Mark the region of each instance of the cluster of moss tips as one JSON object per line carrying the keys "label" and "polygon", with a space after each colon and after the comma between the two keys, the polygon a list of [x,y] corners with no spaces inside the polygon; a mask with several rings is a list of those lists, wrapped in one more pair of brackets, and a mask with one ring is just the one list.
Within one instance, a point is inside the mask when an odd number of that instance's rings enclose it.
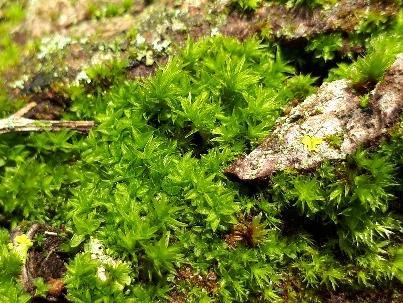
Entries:
{"label": "cluster of moss tips", "polygon": [[[20,275],[30,248],[41,245],[42,239],[30,239],[24,232],[10,240],[15,227],[38,222],[63,230],[67,238],[59,250],[68,266],[62,279],[65,289],[63,296],[71,302],[325,302],[327,292],[371,292],[378,288],[390,289],[397,300],[402,299],[403,265],[403,240],[401,199],[403,192],[403,122],[398,123],[393,132],[376,147],[361,150],[344,161],[325,163],[312,172],[285,171],[258,185],[239,184],[224,177],[223,171],[233,160],[256,147],[266,137],[286,108],[293,102],[301,102],[317,89],[319,79],[296,69],[295,60],[278,43],[253,37],[243,40],[217,35],[195,41],[191,39],[149,78],[127,79],[122,61],[90,68],[86,79],[79,80],[63,88],[72,100],[71,110],[65,117],[96,119],[98,125],[87,135],[69,132],[0,135],[0,302],[29,302],[33,296],[46,298],[50,286],[41,277],[35,280],[35,293],[27,293],[21,284]],[[317,35],[302,51],[311,53],[324,64],[329,61],[334,63],[326,81],[347,77],[358,94],[369,85],[380,81],[398,53],[403,51],[402,29],[403,19],[401,13],[390,24],[365,36],[366,54],[359,58],[334,61],[342,45],[341,33]],[[334,1],[297,1],[278,1],[289,6],[308,5],[317,9]],[[121,6],[112,6],[106,11],[93,10],[95,18],[118,14],[115,10],[127,10],[128,0]],[[0,56],[8,51],[7,64],[13,64],[12,41],[0,40]],[[256,9],[262,1],[236,1],[236,5],[245,10]],[[303,143],[310,151],[315,149],[319,139],[307,136]],[[360,102],[364,111],[369,104],[366,90]],[[341,138],[329,137],[322,140],[338,145]],[[19,19],[20,10],[16,7],[8,13]]]}

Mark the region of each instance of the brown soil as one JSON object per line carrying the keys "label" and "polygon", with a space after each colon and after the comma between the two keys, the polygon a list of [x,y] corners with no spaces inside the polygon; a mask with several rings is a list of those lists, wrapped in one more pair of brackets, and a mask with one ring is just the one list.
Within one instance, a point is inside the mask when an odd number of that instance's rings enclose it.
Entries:
{"label": "brown soil", "polygon": [[163,56],[165,57],[161,57],[154,59],[157,61],[152,65],[146,65],[143,61],[139,61],[135,60],[131,62],[127,68],[126,75],[129,79],[133,79],[144,78],[153,75],[158,67],[159,66],[163,65],[167,62],[168,58],[169,57]]}
{"label": "brown soil", "polygon": [[[210,270],[207,274],[203,275],[194,272],[191,266],[187,265],[178,269],[176,276],[176,283],[184,282],[192,286],[195,286],[205,290],[211,295],[215,294],[218,289],[217,274],[213,271]],[[182,303],[187,302],[187,295],[180,290],[174,288],[171,292],[169,302],[172,303]]]}
{"label": "brown soil", "polygon": [[358,293],[351,292],[347,293],[343,292],[331,292],[323,296],[323,303],[403,303],[403,288],[401,284],[385,289],[380,288],[376,288],[363,292],[356,292]]}
{"label": "brown soil", "polygon": [[37,94],[32,95],[30,99],[36,102],[38,106],[36,106],[25,115],[25,117],[33,119],[44,120],[56,120],[60,118],[65,111],[69,107],[71,100],[65,96],[60,92],[58,92],[52,89],[48,89],[44,91]]}
{"label": "brown soil", "polygon": [[[63,297],[64,293],[64,285],[62,281],[62,278],[66,271],[66,265],[64,257],[61,252],[60,248],[61,244],[65,241],[64,232],[42,224],[33,223],[26,232],[26,236],[33,241],[34,245],[29,251],[22,270],[21,281],[24,288],[29,293],[34,294],[35,290],[34,279],[41,278],[49,285],[49,291],[46,299],[42,298],[35,298],[32,302],[65,302]],[[21,234],[21,230],[17,229],[12,234],[14,239],[16,235]]]}

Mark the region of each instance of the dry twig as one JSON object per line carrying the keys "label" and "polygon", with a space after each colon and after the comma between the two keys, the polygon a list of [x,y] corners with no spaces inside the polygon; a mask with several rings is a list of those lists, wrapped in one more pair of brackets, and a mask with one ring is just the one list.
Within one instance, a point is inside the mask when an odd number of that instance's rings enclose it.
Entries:
{"label": "dry twig", "polygon": [[59,131],[63,129],[69,129],[76,130],[82,132],[86,132],[90,129],[95,125],[94,121],[69,121],[47,120],[36,120],[22,117],[38,104],[31,102],[21,109],[12,115],[6,118],[0,120],[0,134],[12,132],[20,132],[43,131]]}

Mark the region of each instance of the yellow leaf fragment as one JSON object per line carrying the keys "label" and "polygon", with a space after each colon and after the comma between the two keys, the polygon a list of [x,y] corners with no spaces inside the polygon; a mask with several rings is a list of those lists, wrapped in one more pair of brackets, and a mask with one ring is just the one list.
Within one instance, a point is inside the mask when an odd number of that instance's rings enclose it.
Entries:
{"label": "yellow leaf fragment", "polygon": [[317,146],[321,144],[324,140],[323,138],[315,137],[308,135],[304,135],[301,141],[302,145],[303,143],[308,150],[308,151],[312,152],[317,150]]}

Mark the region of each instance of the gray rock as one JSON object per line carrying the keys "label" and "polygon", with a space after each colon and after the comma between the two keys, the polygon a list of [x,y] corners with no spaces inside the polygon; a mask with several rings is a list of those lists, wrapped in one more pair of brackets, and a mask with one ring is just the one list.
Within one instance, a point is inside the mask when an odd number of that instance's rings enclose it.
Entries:
{"label": "gray rock", "polygon": [[403,107],[403,54],[400,54],[392,66],[386,73],[384,79],[378,83],[370,95],[370,102],[367,108],[361,108],[359,102],[360,98],[350,86],[348,80],[340,80],[323,84],[315,95],[310,96],[302,103],[291,110],[290,114],[280,119],[272,133],[264,141],[261,145],[244,158],[239,159],[226,169],[225,173],[240,180],[248,181],[267,178],[275,172],[287,169],[308,169],[316,167],[325,160],[345,159],[350,154],[357,150],[360,145],[374,141],[386,134],[398,119]]}

